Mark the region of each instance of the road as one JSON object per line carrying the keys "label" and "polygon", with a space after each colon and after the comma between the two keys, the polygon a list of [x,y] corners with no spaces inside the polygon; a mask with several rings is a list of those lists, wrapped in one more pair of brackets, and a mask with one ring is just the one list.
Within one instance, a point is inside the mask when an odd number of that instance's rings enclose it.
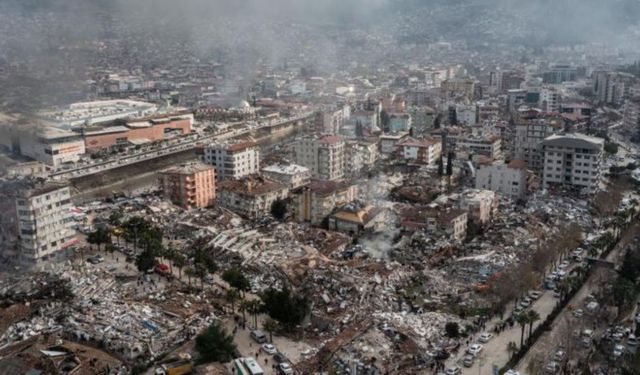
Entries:
{"label": "road", "polygon": [[194,149],[199,144],[205,142],[239,137],[250,133],[256,130],[279,126],[287,123],[299,121],[309,118],[313,113],[305,113],[293,117],[280,119],[263,124],[258,127],[250,127],[212,134],[201,134],[195,133],[165,141],[164,144],[157,144],[134,153],[122,155],[123,154],[116,155],[108,160],[102,160],[64,170],[60,170],[52,173],[50,177],[54,179],[59,180],[83,177],[133,164],[134,164],[164,156]]}
{"label": "road", "polygon": [[[552,326],[552,330],[544,333],[537,341],[517,366],[518,371],[525,371],[532,361],[534,365],[540,365],[540,363],[535,363],[542,360],[544,364],[560,345],[567,347],[567,345],[577,346],[577,339],[570,336],[575,330],[592,329],[595,322],[590,321],[589,317],[575,318],[569,307],[583,307],[586,299],[588,295],[594,293],[601,284],[599,277],[598,272],[593,272],[589,278],[559,315]],[[640,224],[635,223],[627,230],[617,245],[606,258],[607,261],[616,262],[618,261],[622,251],[640,231]]]}
{"label": "road", "polygon": [[[448,366],[452,366],[456,364],[462,368],[462,375],[492,374],[492,366],[495,365],[500,368],[508,362],[510,354],[507,349],[509,343],[513,342],[520,346],[521,328],[516,324],[511,328],[507,328],[499,334],[494,333],[494,327],[502,321],[496,318],[487,323],[486,332],[491,332],[494,336],[488,343],[482,344],[484,347],[479,359],[475,360],[472,367],[466,368],[462,366],[462,359],[468,346],[466,344],[462,346],[458,355],[448,361]],[[551,313],[558,300],[553,297],[553,293],[549,291],[545,291],[541,297],[533,303],[532,308],[540,314],[541,319],[534,324],[534,329]],[[472,338],[471,343],[476,343],[479,333]],[[484,367],[479,368],[479,364],[484,361]]]}

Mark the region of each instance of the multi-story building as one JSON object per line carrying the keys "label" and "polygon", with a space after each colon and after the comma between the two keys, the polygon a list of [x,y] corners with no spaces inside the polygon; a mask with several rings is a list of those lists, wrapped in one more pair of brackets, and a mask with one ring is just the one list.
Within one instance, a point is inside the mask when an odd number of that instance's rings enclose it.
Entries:
{"label": "multi-story building", "polygon": [[602,103],[614,105],[621,105],[625,98],[629,97],[633,86],[638,84],[638,78],[631,74],[619,72],[610,72],[603,71],[594,73],[594,90],[597,103]]}
{"label": "multi-story building", "polygon": [[468,189],[461,194],[459,204],[460,208],[467,211],[470,219],[476,224],[482,226],[486,225],[493,217],[497,209],[499,203],[495,192],[488,190]]}
{"label": "multi-story building", "polygon": [[358,122],[362,125],[364,129],[368,129],[371,133],[379,130],[378,117],[378,112],[373,110],[369,111],[364,110],[362,111],[356,111],[351,114],[350,121],[354,123]]}
{"label": "multi-story building", "polygon": [[502,146],[502,140],[500,136],[496,134],[483,135],[464,134],[460,136],[450,137],[455,143],[455,149],[458,151],[465,151],[472,155],[483,155],[493,159],[503,159]]}
{"label": "multi-story building", "polygon": [[476,189],[490,190],[500,194],[511,199],[516,200],[525,199],[527,192],[527,179],[526,162],[519,160],[514,160],[508,163],[500,161],[491,163],[481,164],[477,167],[476,174],[475,185]]}
{"label": "multi-story building", "polygon": [[16,199],[16,208],[18,236],[18,251],[16,259],[21,263],[33,265],[38,265],[46,261],[55,259],[62,255],[66,249],[75,243],[75,232],[72,228],[71,195],[70,188],[63,184],[45,184],[47,185],[35,186],[21,192]]}
{"label": "multi-story building", "polygon": [[183,135],[191,133],[194,119],[193,114],[189,113],[178,113],[170,115],[161,115],[127,121],[123,124],[118,122],[112,123],[97,124],[82,128],[82,132],[85,142],[85,147],[88,152],[97,151],[101,149],[138,142],[161,141],[169,134],[173,133]]}
{"label": "multi-story building", "polygon": [[185,165],[167,170],[160,173],[160,185],[165,198],[177,205],[187,209],[208,207],[214,203],[215,197],[215,168],[206,164],[194,163],[193,164]]}
{"label": "multi-story building", "polygon": [[427,132],[433,128],[434,124],[435,116],[435,112],[432,108],[425,106],[413,106],[408,108],[408,112],[411,117],[412,121],[412,127],[414,135],[418,136],[427,134]]}
{"label": "multi-story building", "polygon": [[233,179],[239,179],[250,175],[259,173],[260,155],[260,149],[258,143],[251,141],[241,141],[237,142],[219,142],[208,145],[198,151],[200,155],[200,160],[207,164],[215,166],[215,173],[218,181]]}
{"label": "multi-story building", "polygon": [[251,176],[238,180],[226,180],[219,183],[218,194],[217,200],[218,204],[238,214],[254,219],[270,215],[272,205],[275,201],[285,199],[288,194],[288,189],[284,184],[259,177]]}
{"label": "multi-story building", "polygon": [[507,109],[510,114],[515,114],[521,105],[527,104],[527,90],[521,89],[511,89],[513,90],[508,90],[507,95]]}
{"label": "multi-story building", "polygon": [[296,163],[310,169],[314,178],[325,180],[338,180],[344,178],[344,167],[345,143],[341,137],[335,136],[324,136],[318,139],[308,137],[298,140],[295,145]]}
{"label": "multi-story building", "polygon": [[318,225],[337,207],[348,203],[356,199],[358,192],[357,185],[349,181],[332,181],[312,180],[310,184],[302,188],[295,196],[296,220],[300,222],[310,222],[311,224]]}
{"label": "multi-story building", "polygon": [[564,82],[575,81],[578,75],[578,69],[574,66],[567,64],[551,64],[548,70],[543,73],[543,82],[550,84],[560,84]]}
{"label": "multi-story building", "polygon": [[413,206],[406,207],[400,211],[400,220],[401,226],[404,230],[412,232],[422,230],[428,233],[441,233],[449,236],[457,241],[461,241],[465,239],[467,230],[468,212],[464,210],[452,208],[430,207],[422,207]]}
{"label": "multi-story building", "polygon": [[477,121],[477,116],[478,110],[476,104],[456,104],[456,119],[458,124],[462,124],[471,126],[476,125]]}
{"label": "multi-story building", "polygon": [[543,182],[545,187],[552,185],[570,185],[583,188],[595,188],[599,182],[602,166],[604,143],[603,139],[576,133],[560,135],[553,135],[545,139],[542,144],[542,149],[544,156]]}
{"label": "multi-story building", "polygon": [[389,154],[394,153],[397,149],[397,145],[402,142],[409,138],[409,132],[399,132],[401,133],[389,134],[385,134],[381,135],[379,139],[380,145],[380,152],[383,154]]}
{"label": "multi-story building", "polygon": [[411,138],[397,145],[400,157],[406,160],[414,161],[414,162],[433,166],[442,155],[442,142],[439,140],[434,138],[412,139]]}
{"label": "multi-story building", "polygon": [[46,127],[36,132],[23,134],[19,135],[19,145],[21,154],[41,162],[55,170],[64,163],[75,162],[79,161],[81,156],[85,153],[85,143],[80,134],[52,127]]}
{"label": "multi-story building", "polygon": [[403,132],[407,132],[411,129],[412,125],[412,121],[411,117],[408,113],[400,112],[392,112],[389,117],[389,127],[388,131],[392,133]]}
{"label": "multi-story building", "polygon": [[294,164],[275,164],[262,168],[262,175],[271,180],[279,182],[292,190],[309,184],[311,180],[311,172],[308,168]]}
{"label": "multi-story building", "polygon": [[560,112],[560,104],[561,96],[558,90],[552,87],[543,87],[540,93],[539,102],[539,106],[542,111],[547,112]]}
{"label": "multi-story building", "polygon": [[539,174],[542,169],[544,160],[541,147],[542,141],[551,135],[556,134],[564,129],[564,123],[561,118],[551,117],[520,117],[516,122],[516,130],[514,140],[514,159],[519,160],[524,160],[527,164],[528,168]]}
{"label": "multi-story building", "polygon": [[635,97],[629,99],[625,101],[624,114],[623,120],[625,128],[633,132],[640,132],[640,97]]}
{"label": "multi-story building", "polygon": [[365,232],[375,232],[381,228],[383,217],[381,208],[370,205],[366,205],[359,201],[353,201],[344,206],[329,216],[328,221],[328,229],[338,231],[352,235],[359,235]]}

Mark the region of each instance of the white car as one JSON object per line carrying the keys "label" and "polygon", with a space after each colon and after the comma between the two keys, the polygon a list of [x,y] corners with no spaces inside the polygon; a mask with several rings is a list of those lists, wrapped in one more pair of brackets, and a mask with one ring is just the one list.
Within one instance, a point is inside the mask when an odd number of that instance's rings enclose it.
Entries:
{"label": "white car", "polygon": [[478,341],[482,343],[486,343],[490,341],[493,336],[491,333],[485,332],[479,336]]}
{"label": "white car", "polygon": [[576,309],[575,311],[574,309],[573,315],[578,318],[582,317],[584,315],[584,311],[581,309]]}
{"label": "white car", "polygon": [[531,300],[530,298],[526,297],[520,302],[520,306],[523,306],[521,307],[526,308],[530,306],[532,301]]}
{"label": "white car", "polygon": [[475,357],[482,351],[483,347],[483,345],[479,344],[473,344],[467,349],[467,353],[472,355]]}
{"label": "white car", "polygon": [[279,369],[281,373],[289,375],[289,374],[293,374],[293,369],[289,363],[283,362],[278,365],[278,369]]}
{"label": "white car", "polygon": [[448,375],[457,375],[461,374],[461,370],[460,367],[456,366],[445,369],[445,374]]}
{"label": "white car", "polygon": [[528,293],[528,295],[531,299],[536,300],[541,297],[543,293],[541,291],[533,290]]}
{"label": "white car", "polygon": [[616,358],[621,357],[624,353],[625,350],[624,346],[620,345],[615,345],[612,353],[614,358]]}
{"label": "white car", "polygon": [[261,350],[267,354],[272,355],[278,352],[276,348],[273,344],[266,343],[261,346]]}

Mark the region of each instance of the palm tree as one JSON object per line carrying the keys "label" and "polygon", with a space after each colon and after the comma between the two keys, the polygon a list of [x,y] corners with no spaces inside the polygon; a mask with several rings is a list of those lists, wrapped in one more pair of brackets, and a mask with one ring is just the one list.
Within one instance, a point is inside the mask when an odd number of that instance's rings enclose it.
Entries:
{"label": "palm tree", "polygon": [[191,278],[195,276],[195,269],[192,267],[187,267],[185,271],[186,276],[187,274],[188,280],[188,287],[191,288]]}
{"label": "palm tree", "polygon": [[176,252],[174,256],[173,257],[173,261],[174,265],[178,268],[179,272],[179,279],[183,278],[182,277],[182,271],[185,266],[186,266],[187,262],[187,260],[185,256],[181,253]]}
{"label": "palm tree", "polygon": [[532,331],[533,326],[535,322],[541,319],[541,317],[537,311],[533,310],[529,310],[527,313],[528,322],[529,326],[529,340],[531,339]]}
{"label": "palm tree", "polygon": [[515,315],[515,319],[518,324],[520,325],[521,329],[521,333],[520,348],[522,348],[524,343],[524,338],[525,328],[529,322],[528,314],[526,314],[525,312]]}
{"label": "palm tree", "polygon": [[263,324],[263,329],[269,333],[269,342],[273,342],[272,334],[278,327],[278,325],[276,321],[270,318],[268,318]]}
{"label": "palm tree", "polygon": [[236,289],[229,289],[226,294],[226,300],[231,303],[232,310],[232,314],[236,313],[235,312],[235,301],[237,301],[240,296],[240,295]]}
{"label": "palm tree", "polygon": [[511,341],[510,341],[507,346],[507,351],[509,352],[510,356],[510,358],[512,358],[518,350],[518,348],[515,342]]}
{"label": "palm tree", "polygon": [[255,300],[251,300],[247,301],[247,309],[249,313],[253,316],[254,320],[254,328],[257,328],[257,316],[260,312],[262,309],[262,303],[260,300],[254,299]]}

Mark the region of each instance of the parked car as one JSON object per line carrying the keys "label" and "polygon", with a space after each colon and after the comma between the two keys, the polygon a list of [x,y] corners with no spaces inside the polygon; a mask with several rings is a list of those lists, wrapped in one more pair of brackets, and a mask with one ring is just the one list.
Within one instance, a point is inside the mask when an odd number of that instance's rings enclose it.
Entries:
{"label": "parked car", "polygon": [[293,374],[294,372],[292,367],[288,362],[285,362],[278,364],[277,368],[279,373],[282,374],[286,375]]}
{"label": "parked car", "polygon": [[638,345],[638,341],[637,337],[633,334],[630,334],[627,340],[627,345],[630,346],[636,346]]}
{"label": "parked car", "polygon": [[281,363],[288,362],[287,358],[282,354],[280,353],[275,353],[273,356],[273,360],[277,363]]}
{"label": "parked car", "polygon": [[562,350],[557,350],[553,357],[553,360],[559,363],[560,363],[565,360],[566,352]]}
{"label": "parked car", "polygon": [[550,374],[555,374],[560,370],[560,366],[557,362],[553,361],[550,361],[545,367],[545,373]]}
{"label": "parked car", "polygon": [[256,342],[260,344],[266,343],[267,341],[267,337],[262,331],[258,330],[252,330],[250,333],[250,337]]}
{"label": "parked car", "polygon": [[261,350],[267,354],[272,355],[276,354],[277,353],[277,349],[276,348],[273,344],[266,343],[261,346]]}
{"label": "parked car", "polygon": [[478,355],[479,355],[483,348],[483,345],[479,344],[471,344],[467,350],[467,353],[475,357]]}
{"label": "parked car", "polygon": [[461,374],[461,370],[460,367],[456,366],[445,369],[445,374],[448,375],[459,375]]}
{"label": "parked car", "polygon": [[486,343],[490,341],[493,336],[491,333],[485,332],[479,335],[478,341],[482,343]]}
{"label": "parked car", "polygon": [[471,355],[465,355],[462,361],[463,366],[466,367],[472,367],[474,362],[474,357]]}
{"label": "parked car", "polygon": [[543,293],[541,291],[533,290],[528,293],[528,295],[532,300],[536,300],[541,297]]}
{"label": "parked car", "polygon": [[530,306],[531,306],[532,300],[530,298],[526,297],[520,302],[520,306],[524,307],[522,308],[526,308]]}
{"label": "parked car", "polygon": [[573,311],[573,315],[578,318],[582,317],[584,315],[584,311],[581,309],[577,309]]}
{"label": "parked car", "polygon": [[622,356],[624,354],[625,350],[624,346],[619,344],[614,346],[612,354],[613,358],[618,358]]}

